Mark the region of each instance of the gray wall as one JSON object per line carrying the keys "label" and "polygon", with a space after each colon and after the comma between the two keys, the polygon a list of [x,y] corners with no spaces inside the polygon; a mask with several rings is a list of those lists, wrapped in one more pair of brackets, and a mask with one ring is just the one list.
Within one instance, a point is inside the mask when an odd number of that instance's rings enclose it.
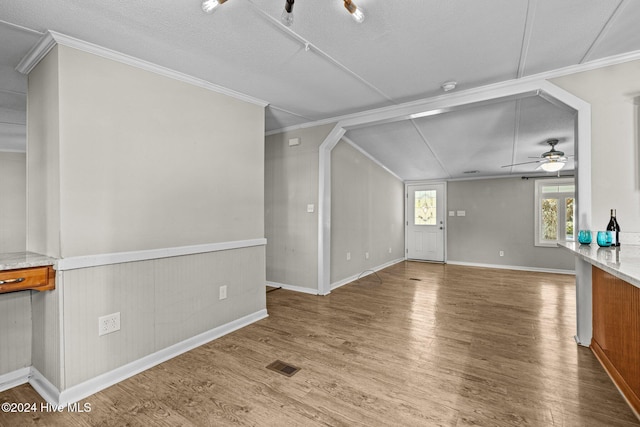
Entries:
{"label": "gray wall", "polygon": [[31,347],[32,329],[31,306],[31,291],[23,291],[0,295],[0,375],[5,374],[23,368],[31,366]]}
{"label": "gray wall", "polygon": [[[259,106],[65,46],[56,46],[29,75],[27,249],[62,258],[264,238],[264,109]],[[58,272],[56,290],[35,294],[32,303],[31,364],[61,391],[185,339],[266,309],[264,246],[209,253],[78,269]],[[99,337],[97,331],[98,316],[121,312],[121,331]],[[228,299],[218,300],[218,288],[228,286]],[[29,337],[29,324],[13,331]]]}
{"label": "gray wall", "polygon": [[[316,291],[318,287],[317,282],[318,254],[318,187],[319,147],[334,126],[330,124],[267,136],[265,142],[265,234],[267,239],[266,258],[266,273],[267,281]],[[293,138],[300,138],[301,145],[289,147],[288,141]],[[314,213],[306,212],[309,204],[314,204]]]}
{"label": "gray wall", "polygon": [[224,95],[64,46],[60,46],[59,72],[60,90],[60,192],[61,256],[66,257],[242,240],[264,237],[264,109]]}
{"label": "gray wall", "polygon": [[[26,245],[26,153],[0,152],[0,253],[25,251]],[[0,375],[14,371],[31,365],[31,344],[32,330],[31,307],[31,291],[25,291],[0,295]]]}
{"label": "gray wall", "polygon": [[55,257],[61,257],[60,242],[60,155],[59,132],[60,123],[59,110],[59,79],[58,46],[56,46],[38,65],[28,76],[27,107],[27,215],[27,250]]}
{"label": "gray wall", "polygon": [[0,152],[0,253],[15,252],[25,251],[26,246],[26,153]]}
{"label": "gray wall", "polygon": [[[341,140],[331,152],[331,177],[332,183],[331,202],[331,283],[333,284],[360,274],[364,271],[375,268],[404,257],[404,184],[349,144]],[[349,251],[351,257],[349,261],[346,256]],[[369,260],[365,256],[365,252],[369,252]]]}
{"label": "gray wall", "polygon": [[[447,261],[560,270],[574,270],[575,259],[573,255],[558,248],[534,247],[534,179],[524,180],[520,178],[503,178],[465,181],[453,181],[447,183],[447,202],[449,211],[466,210],[466,216],[448,216],[447,251]],[[499,256],[499,250],[504,250],[504,257]]]}
{"label": "gray wall", "polygon": [[[177,343],[265,308],[266,296],[264,285],[264,246],[240,249],[75,270],[65,272],[63,304],[64,314],[64,349],[65,367],[62,388],[68,388]],[[103,336],[97,336],[97,317],[120,311],[121,331]],[[228,298],[224,300],[218,300],[218,288],[227,285]]]}

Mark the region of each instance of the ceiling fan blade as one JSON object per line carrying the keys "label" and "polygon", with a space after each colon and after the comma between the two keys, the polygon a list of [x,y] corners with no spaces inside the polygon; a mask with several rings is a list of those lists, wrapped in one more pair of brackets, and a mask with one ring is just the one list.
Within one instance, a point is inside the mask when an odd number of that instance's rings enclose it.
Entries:
{"label": "ceiling fan blade", "polygon": [[501,166],[501,168],[516,166],[521,165],[537,163],[539,163],[543,160],[540,160],[536,161],[526,162],[513,164]]}

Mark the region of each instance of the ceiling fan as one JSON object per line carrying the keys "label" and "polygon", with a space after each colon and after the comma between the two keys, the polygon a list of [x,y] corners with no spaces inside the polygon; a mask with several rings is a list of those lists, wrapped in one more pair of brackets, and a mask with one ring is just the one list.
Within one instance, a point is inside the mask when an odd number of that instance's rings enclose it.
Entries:
{"label": "ceiling fan", "polygon": [[[549,139],[545,142],[550,145],[551,149],[540,156],[539,160],[519,163],[501,166],[503,168],[527,164],[540,163],[539,169],[540,168],[548,172],[556,172],[562,169],[568,159],[563,152],[555,149],[555,146],[559,143],[559,139]],[[530,157],[534,159],[538,157]]]}

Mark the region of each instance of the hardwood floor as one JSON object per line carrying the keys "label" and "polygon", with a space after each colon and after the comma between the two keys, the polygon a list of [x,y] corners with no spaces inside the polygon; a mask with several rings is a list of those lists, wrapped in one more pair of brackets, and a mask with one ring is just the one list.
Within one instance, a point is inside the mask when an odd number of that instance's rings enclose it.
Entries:
{"label": "hardwood floor", "polygon": [[[212,426],[235,425],[270,426],[437,426],[521,426],[636,426],[640,424],[589,349],[575,345],[575,289],[573,276],[405,262],[379,272],[382,284],[373,275],[337,289],[325,298],[278,289],[267,294],[270,317],[182,355],[81,401],[91,405],[91,413],[54,413],[0,414],[0,426],[38,425],[55,426],[115,425],[148,426]],[[28,384],[0,393],[0,402],[43,402]],[[278,358],[302,369],[289,378],[264,368]]]}

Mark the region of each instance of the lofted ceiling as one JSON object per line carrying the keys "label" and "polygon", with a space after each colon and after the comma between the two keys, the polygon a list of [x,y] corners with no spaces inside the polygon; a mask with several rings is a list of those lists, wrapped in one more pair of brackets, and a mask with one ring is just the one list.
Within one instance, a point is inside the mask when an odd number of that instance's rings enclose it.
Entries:
{"label": "lofted ceiling", "polygon": [[[294,24],[288,28],[279,23],[285,0],[227,0],[212,16],[202,13],[200,0],[179,1],[161,0],[115,1],[92,0],[10,1],[0,3],[0,134],[0,150],[24,151],[26,90],[26,79],[13,70],[20,60],[48,29],[208,81],[269,103],[265,113],[267,132],[444,94],[440,85],[449,80],[458,81],[456,92],[640,50],[640,2],[631,0],[405,0],[401,1],[353,0],[367,14],[363,24],[354,23],[340,0],[299,1],[294,4]],[[532,160],[548,150],[545,139],[559,138],[559,149],[572,156],[574,143],[574,114],[536,96],[467,108],[435,116],[393,122],[348,130],[346,137],[403,180],[440,179],[529,173],[535,171],[538,163],[505,168],[500,166]],[[571,156],[566,169],[574,168]]]}

